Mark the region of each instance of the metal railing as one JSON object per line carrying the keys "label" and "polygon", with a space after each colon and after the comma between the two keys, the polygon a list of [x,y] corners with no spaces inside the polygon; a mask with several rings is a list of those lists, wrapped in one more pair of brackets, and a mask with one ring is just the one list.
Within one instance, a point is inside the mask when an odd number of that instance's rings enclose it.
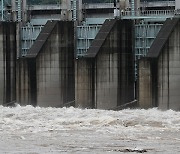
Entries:
{"label": "metal railing", "polygon": [[86,25],[82,26],[77,26],[77,49],[76,53],[77,51],[77,56],[84,56],[87,52],[87,51],[89,48],[92,42],[96,36],[101,27],[101,25],[95,25],[91,26]]}
{"label": "metal railing", "polygon": [[140,6],[143,8],[144,6],[144,8],[147,7],[167,7],[165,6],[174,7],[175,5],[175,1],[170,0],[168,1],[164,1],[160,0],[162,1],[155,1],[149,2],[147,1],[141,2]]}
{"label": "metal railing", "polygon": [[22,27],[21,31],[22,31],[21,35],[22,34],[21,38],[22,38],[21,42],[22,46],[22,50],[21,54],[22,56],[26,56],[26,55],[28,51],[31,47],[37,38],[43,27],[44,26],[35,26],[27,25],[29,26]]}
{"label": "metal railing", "polygon": [[59,4],[55,4],[57,5],[53,4],[53,5],[51,4],[49,5],[28,5],[28,10],[57,10],[61,9],[61,5]]}
{"label": "metal railing", "polygon": [[135,53],[136,59],[140,59],[141,57],[146,56],[147,53],[149,49],[157,35],[163,25],[162,23],[156,24],[145,24],[141,23],[143,24],[136,24],[135,27]]}
{"label": "metal railing", "polygon": [[[175,1],[156,1],[150,2],[144,1],[146,2],[140,2],[140,6],[141,8],[150,7],[166,7],[166,6],[170,7],[174,7],[175,5]],[[46,10],[53,9],[51,10],[56,9],[61,9],[61,4],[59,3],[55,4],[43,4],[45,5],[39,4],[35,5],[29,4],[28,7],[29,10],[41,10],[48,9]],[[114,8],[114,4],[112,3],[84,3],[83,6],[84,9],[99,9]],[[117,6],[119,6],[119,3],[117,3]]]}
{"label": "metal railing", "polygon": [[[136,16],[164,16],[175,15],[176,13],[176,11],[174,10],[144,10],[142,11],[135,11],[134,14]],[[121,16],[132,16],[132,12],[130,11],[121,11]]]}
{"label": "metal railing", "polygon": [[114,8],[114,4],[112,3],[91,3],[87,4],[88,3],[84,4],[84,8],[87,9],[101,9],[104,8],[102,9],[109,8]]}

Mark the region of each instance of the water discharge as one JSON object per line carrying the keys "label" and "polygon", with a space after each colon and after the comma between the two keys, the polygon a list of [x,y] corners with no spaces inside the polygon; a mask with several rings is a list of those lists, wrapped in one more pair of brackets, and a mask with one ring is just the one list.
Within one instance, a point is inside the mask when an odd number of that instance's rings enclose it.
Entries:
{"label": "water discharge", "polygon": [[18,106],[14,108],[2,107],[1,105],[0,110],[0,134],[1,138],[0,143],[0,153],[32,154],[36,153],[38,154],[53,153],[103,153],[169,153],[180,153],[180,112],[176,112],[171,110],[165,111],[161,111],[155,108],[154,109],[144,110],[136,109],[132,110],[128,109],[119,111],[109,111],[93,109],[77,109],[72,107],[68,108],[44,108],[28,106],[24,107]]}

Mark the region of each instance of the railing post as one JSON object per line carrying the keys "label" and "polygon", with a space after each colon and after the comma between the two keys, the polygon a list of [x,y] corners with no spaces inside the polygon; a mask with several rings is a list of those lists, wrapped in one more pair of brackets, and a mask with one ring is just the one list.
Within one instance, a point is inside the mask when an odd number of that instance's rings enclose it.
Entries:
{"label": "railing post", "polygon": [[73,0],[73,21],[75,22],[77,19],[77,0]]}
{"label": "railing post", "polygon": [[134,16],[135,16],[135,0],[131,0],[131,15]]}
{"label": "railing post", "polygon": [[21,0],[18,0],[18,20],[20,23],[22,18],[21,13]]}

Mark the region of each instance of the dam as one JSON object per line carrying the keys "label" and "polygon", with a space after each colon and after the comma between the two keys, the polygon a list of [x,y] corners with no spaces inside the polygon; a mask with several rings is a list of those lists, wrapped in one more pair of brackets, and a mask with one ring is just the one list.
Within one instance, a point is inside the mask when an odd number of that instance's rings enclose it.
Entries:
{"label": "dam", "polygon": [[131,1],[123,0],[119,2],[98,4],[85,4],[78,0],[68,1],[62,0],[60,4],[45,6],[32,6],[26,7],[27,1],[2,1],[0,33],[1,55],[1,78],[0,105],[12,105],[15,101],[21,105],[29,105],[45,107],[58,107],[71,106],[83,108],[89,108],[113,110],[117,110],[129,107],[149,108],[156,107],[165,110],[169,109],[180,110],[179,95],[179,67],[178,58],[180,53],[179,44],[179,12],[180,4],[176,1],[160,1],[152,3],[135,0]]}

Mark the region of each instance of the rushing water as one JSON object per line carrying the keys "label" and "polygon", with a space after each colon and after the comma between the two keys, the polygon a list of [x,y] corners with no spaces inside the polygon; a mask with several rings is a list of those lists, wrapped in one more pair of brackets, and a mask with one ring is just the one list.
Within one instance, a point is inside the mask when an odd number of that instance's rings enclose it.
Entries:
{"label": "rushing water", "polygon": [[171,110],[167,111],[161,111],[155,108],[147,110],[134,110],[110,111],[86,109],[77,109],[72,107],[68,108],[43,108],[37,107],[35,108],[31,106],[22,107],[18,106],[14,108],[9,108],[0,106],[0,153],[32,154],[59,153],[83,153],[81,154],[88,153],[94,154],[105,153],[169,153],[175,154],[176,153],[180,153],[180,112],[176,112]]}

